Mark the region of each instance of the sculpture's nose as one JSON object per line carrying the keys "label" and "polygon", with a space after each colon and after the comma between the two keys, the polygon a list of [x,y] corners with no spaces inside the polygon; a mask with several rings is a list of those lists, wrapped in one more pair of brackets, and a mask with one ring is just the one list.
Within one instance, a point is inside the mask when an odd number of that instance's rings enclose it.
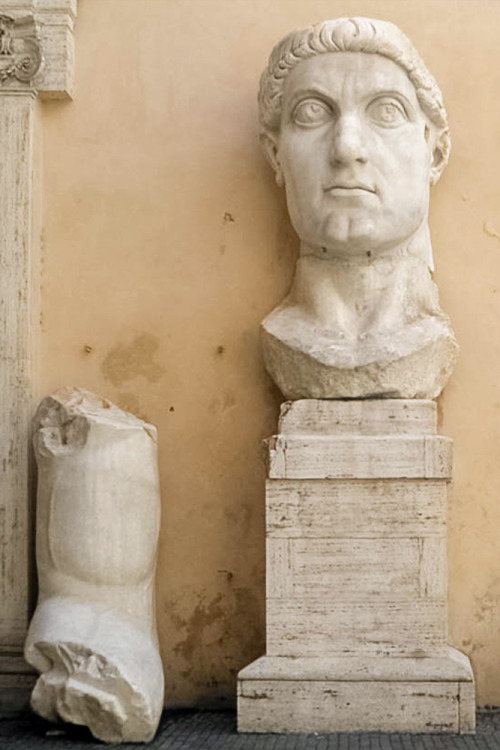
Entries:
{"label": "sculpture's nose", "polygon": [[356,116],[349,116],[340,116],[335,124],[330,153],[331,162],[336,166],[340,166],[358,162],[363,164],[367,162],[368,158],[368,154],[363,131],[362,124]]}

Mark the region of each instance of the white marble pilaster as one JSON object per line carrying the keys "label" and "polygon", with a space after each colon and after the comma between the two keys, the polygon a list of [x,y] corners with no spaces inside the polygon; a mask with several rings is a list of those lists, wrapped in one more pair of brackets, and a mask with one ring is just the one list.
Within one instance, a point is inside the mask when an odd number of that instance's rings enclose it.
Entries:
{"label": "white marble pilaster", "polygon": [[29,425],[37,397],[39,302],[40,172],[41,154],[38,146],[41,126],[39,93],[42,98],[70,98],[73,85],[73,23],[76,11],[76,0],[9,0],[0,3],[0,477],[0,714],[26,705],[34,679],[21,655],[32,605],[34,543],[33,524],[32,462],[30,448]]}
{"label": "white marble pilaster", "polygon": [[22,647],[28,619],[28,542],[29,512],[28,432],[31,408],[32,369],[31,354],[31,262],[32,258],[31,211],[33,181],[32,164],[35,97],[33,93],[10,92],[0,94],[0,219],[0,334],[1,338],[0,357],[0,452],[2,464],[2,489],[0,499],[0,596],[2,603],[0,618],[0,641],[1,645]]}

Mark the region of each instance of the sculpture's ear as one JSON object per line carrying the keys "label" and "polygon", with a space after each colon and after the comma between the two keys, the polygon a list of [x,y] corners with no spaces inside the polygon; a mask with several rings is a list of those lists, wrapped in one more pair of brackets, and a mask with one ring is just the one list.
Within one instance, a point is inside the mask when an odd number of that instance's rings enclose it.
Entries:
{"label": "sculpture's ear", "polygon": [[448,160],[449,144],[449,139],[447,142],[443,137],[443,133],[439,134],[433,124],[426,125],[426,139],[428,139],[431,162],[430,182],[431,186],[436,184],[445,168]]}
{"label": "sculpture's ear", "polygon": [[283,186],[284,180],[282,171],[278,155],[278,134],[270,133],[269,131],[265,131],[260,134],[260,142],[266,157],[274,170],[276,181],[279,186]]}
{"label": "sculpture's ear", "polygon": [[435,185],[439,179],[446,165],[446,160],[443,151],[440,147],[438,142],[435,146],[432,153],[431,172],[431,177],[430,179],[431,185]]}

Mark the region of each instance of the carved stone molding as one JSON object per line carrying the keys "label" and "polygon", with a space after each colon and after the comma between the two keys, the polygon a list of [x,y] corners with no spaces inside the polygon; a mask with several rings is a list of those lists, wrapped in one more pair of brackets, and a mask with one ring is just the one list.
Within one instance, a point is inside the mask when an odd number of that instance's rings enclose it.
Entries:
{"label": "carved stone molding", "polygon": [[[73,34],[77,8],[76,0],[8,0],[0,1],[0,16],[15,20],[15,28],[29,17],[36,28],[35,35],[40,45],[43,63],[33,75],[30,82],[42,99],[57,99],[72,98],[74,81],[74,41]],[[17,80],[9,74],[9,82],[2,87],[14,88]],[[8,44],[4,45],[3,49],[8,49]],[[0,54],[0,59],[4,56]]]}
{"label": "carved stone molding", "polygon": [[0,15],[0,85],[5,85],[15,81],[29,86],[41,67],[43,61],[40,43],[33,15],[17,19],[7,15]]}

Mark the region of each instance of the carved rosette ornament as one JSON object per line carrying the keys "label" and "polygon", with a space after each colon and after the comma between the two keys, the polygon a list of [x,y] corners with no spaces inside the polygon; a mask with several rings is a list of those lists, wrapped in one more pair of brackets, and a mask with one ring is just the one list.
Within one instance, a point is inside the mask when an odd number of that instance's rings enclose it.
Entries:
{"label": "carved rosette ornament", "polygon": [[28,85],[41,68],[43,60],[40,44],[33,16],[28,16],[16,19],[6,15],[0,15],[0,86],[14,80]]}

